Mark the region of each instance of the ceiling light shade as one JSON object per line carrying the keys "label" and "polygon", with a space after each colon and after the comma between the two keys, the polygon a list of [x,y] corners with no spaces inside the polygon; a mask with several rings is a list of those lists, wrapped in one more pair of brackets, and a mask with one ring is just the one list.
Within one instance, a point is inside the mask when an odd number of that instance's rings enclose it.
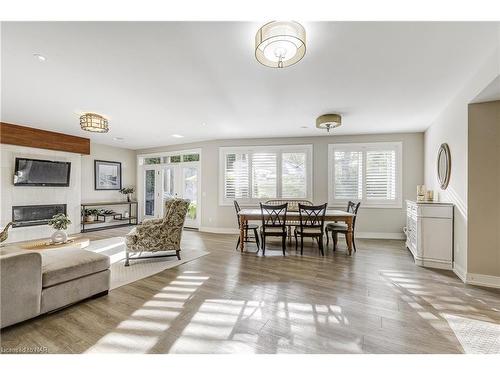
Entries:
{"label": "ceiling light shade", "polygon": [[256,35],[255,42],[255,55],[257,60],[262,64],[269,67],[278,68],[287,67],[293,65],[299,61],[304,57],[306,50],[306,35],[304,27],[298,23],[293,21],[274,21],[266,24],[259,29]]}
{"label": "ceiling light shade", "polygon": [[341,119],[341,115],[337,114],[326,114],[319,116],[316,120],[316,127],[320,129],[326,129],[329,133],[330,129],[336,128],[342,125]]}
{"label": "ceiling light shade", "polygon": [[80,117],[80,123],[81,129],[91,132],[102,133],[107,133],[109,130],[108,124],[108,120],[102,116],[94,113],[86,113]]}

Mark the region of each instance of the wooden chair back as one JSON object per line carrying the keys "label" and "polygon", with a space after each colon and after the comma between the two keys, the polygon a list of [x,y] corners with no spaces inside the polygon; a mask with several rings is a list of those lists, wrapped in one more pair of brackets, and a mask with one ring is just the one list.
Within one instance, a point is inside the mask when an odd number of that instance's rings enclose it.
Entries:
{"label": "wooden chair back", "polygon": [[281,205],[287,203],[288,203],[288,211],[298,212],[299,210],[299,204],[312,206],[314,204],[313,203],[307,200],[297,199],[273,199],[266,201],[265,204],[270,205]]}
{"label": "wooden chair back", "polygon": [[305,228],[312,229],[318,229],[323,231],[326,211],[327,203],[315,206],[299,204],[299,219],[301,231]]}
{"label": "wooden chair back", "polygon": [[285,232],[286,224],[286,216],[288,205],[287,203],[279,205],[269,205],[260,203],[262,226],[265,232],[265,228],[277,228],[281,227]]}

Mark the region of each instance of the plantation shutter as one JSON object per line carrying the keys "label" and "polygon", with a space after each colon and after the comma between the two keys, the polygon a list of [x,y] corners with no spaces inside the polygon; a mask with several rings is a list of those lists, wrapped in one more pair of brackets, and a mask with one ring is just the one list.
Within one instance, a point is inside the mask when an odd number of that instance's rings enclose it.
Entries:
{"label": "plantation shutter", "polygon": [[256,152],[252,154],[252,198],[273,198],[277,197],[277,152]]}
{"label": "plantation shutter", "polygon": [[307,198],[307,185],[306,162],[306,152],[291,152],[282,154],[282,198]]}
{"label": "plantation shutter", "polygon": [[371,200],[396,200],[396,150],[370,150],[366,152],[366,199]]}
{"label": "plantation shutter", "polygon": [[362,197],[362,185],[363,163],[363,155],[362,151],[341,150],[336,150],[334,154],[334,199],[341,200],[360,200]]}
{"label": "plantation shutter", "polygon": [[231,199],[242,199],[249,198],[249,163],[248,154],[244,153],[228,153],[225,157],[224,186],[224,197]]}

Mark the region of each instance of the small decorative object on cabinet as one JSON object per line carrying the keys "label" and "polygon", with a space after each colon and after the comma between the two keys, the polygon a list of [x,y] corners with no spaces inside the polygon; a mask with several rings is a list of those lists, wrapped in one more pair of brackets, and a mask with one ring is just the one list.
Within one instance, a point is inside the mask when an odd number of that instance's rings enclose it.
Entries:
{"label": "small decorative object on cabinet", "polygon": [[425,199],[426,193],[426,189],[425,185],[417,185],[417,201],[424,201]]}
{"label": "small decorative object on cabinet", "polygon": [[135,192],[135,188],[133,187],[126,187],[119,190],[120,192],[121,193],[127,197],[127,202],[131,202],[131,195]]}
{"label": "small decorative object on cabinet", "polygon": [[440,202],[417,202],[407,200],[407,236],[406,245],[411,252],[417,265],[432,268],[449,269],[453,269],[453,204]]}

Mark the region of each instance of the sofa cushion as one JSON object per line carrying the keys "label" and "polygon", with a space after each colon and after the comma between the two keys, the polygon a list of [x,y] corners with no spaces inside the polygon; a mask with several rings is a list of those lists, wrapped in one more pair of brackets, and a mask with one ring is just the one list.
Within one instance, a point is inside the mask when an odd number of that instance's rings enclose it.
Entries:
{"label": "sofa cushion", "polygon": [[108,256],[101,254],[76,248],[65,248],[63,249],[54,249],[41,252],[42,260],[42,287],[44,288],[72,280],[108,269],[110,265],[110,260]]}

